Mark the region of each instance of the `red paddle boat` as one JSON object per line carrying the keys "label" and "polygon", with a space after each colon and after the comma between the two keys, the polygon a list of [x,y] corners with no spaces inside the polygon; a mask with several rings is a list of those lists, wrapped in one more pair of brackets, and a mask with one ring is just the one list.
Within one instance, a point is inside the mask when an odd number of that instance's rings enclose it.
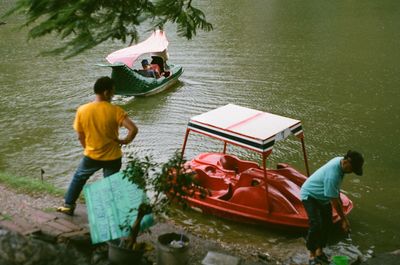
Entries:
{"label": "red paddle boat", "polygon": [[[224,142],[222,153],[201,153],[184,166],[195,173],[195,178],[199,185],[207,191],[208,195],[204,197],[199,193],[187,199],[188,204],[193,208],[198,209],[206,214],[210,214],[240,222],[262,224],[300,229],[308,228],[308,219],[300,198],[300,187],[307,177],[289,165],[282,163],[277,164],[277,169],[266,168],[266,161],[276,142],[284,139],[293,134],[301,141],[307,175],[308,177],[309,171],[301,121],[277,115],[230,104],[221,107],[191,118],[188,125],[182,150],[183,157],[187,142],[190,133],[198,133]],[[262,163],[261,168],[256,162],[243,160],[226,152],[229,143],[261,154]],[[348,197],[341,193],[341,198],[345,214],[349,213],[353,206]],[[337,213],[333,212],[334,223],[340,220]]]}

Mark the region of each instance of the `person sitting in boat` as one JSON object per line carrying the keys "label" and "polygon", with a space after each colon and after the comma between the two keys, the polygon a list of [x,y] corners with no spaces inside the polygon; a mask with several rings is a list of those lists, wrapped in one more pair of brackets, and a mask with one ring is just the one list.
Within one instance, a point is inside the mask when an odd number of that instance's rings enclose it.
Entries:
{"label": "person sitting in boat", "polygon": [[143,68],[144,69],[138,70],[138,73],[146,77],[158,78],[160,77],[160,73],[152,68],[151,67],[147,59],[143,59],[141,63]]}
{"label": "person sitting in boat", "polygon": [[151,56],[152,60],[151,63],[151,67],[158,70],[161,76],[163,76],[167,77],[170,75],[170,71],[168,71],[168,66],[165,62],[163,58],[160,56]]}

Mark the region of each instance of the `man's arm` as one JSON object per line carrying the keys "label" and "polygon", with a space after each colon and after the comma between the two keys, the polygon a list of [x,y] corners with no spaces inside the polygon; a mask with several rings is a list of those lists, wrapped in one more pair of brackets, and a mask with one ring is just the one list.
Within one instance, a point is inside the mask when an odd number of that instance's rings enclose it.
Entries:
{"label": "man's arm", "polygon": [[128,117],[125,117],[122,123],[122,126],[126,128],[128,131],[128,133],[125,139],[119,139],[119,143],[122,144],[129,144],[134,139],[138,132],[138,129],[134,122]]}
{"label": "man's arm", "polygon": [[85,139],[85,134],[82,132],[77,132],[78,138],[83,148],[87,147],[86,146]]}
{"label": "man's arm", "polygon": [[339,198],[335,198],[331,199],[331,201],[332,205],[340,217],[342,221],[342,223],[341,225],[344,232],[350,232],[350,224],[348,218],[345,216],[342,205],[342,200],[341,202],[340,196]]}

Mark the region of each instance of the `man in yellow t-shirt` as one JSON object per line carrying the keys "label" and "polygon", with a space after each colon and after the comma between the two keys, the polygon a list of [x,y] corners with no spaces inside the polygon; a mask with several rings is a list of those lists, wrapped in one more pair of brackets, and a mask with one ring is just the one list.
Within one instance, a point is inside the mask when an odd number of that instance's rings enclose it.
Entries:
{"label": "man in yellow t-shirt", "polygon": [[[107,77],[101,77],[95,82],[94,89],[96,97],[94,101],[80,106],[77,111],[73,126],[78,136],[79,141],[84,149],[84,156],[79,165],[73,177],[65,197],[65,202],[64,206],[57,208],[58,211],[69,215],[73,215],[77,200],[87,180],[97,171],[102,169],[105,178],[119,171],[121,167],[121,158],[122,156],[121,145],[130,143],[135,137],[138,131],[136,126],[123,109],[110,103],[114,93],[114,84],[111,78]],[[128,131],[127,136],[123,139],[119,139],[119,127],[125,127]]]}

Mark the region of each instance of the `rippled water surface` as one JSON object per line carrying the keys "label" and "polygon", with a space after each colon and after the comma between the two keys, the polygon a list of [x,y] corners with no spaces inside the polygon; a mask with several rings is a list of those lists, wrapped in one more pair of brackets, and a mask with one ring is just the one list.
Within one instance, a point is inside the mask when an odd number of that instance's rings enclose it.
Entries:
{"label": "rippled water surface", "polygon": [[[191,41],[177,37],[173,26],[168,27],[170,62],[183,65],[185,71],[176,87],[166,92],[147,98],[117,98],[115,102],[123,107],[137,124],[141,132],[125,151],[154,156],[159,161],[165,161],[182,144],[187,122],[190,117],[228,103],[233,103],[302,120],[305,132],[307,148],[312,171],[334,156],[343,154],[349,147],[363,152],[366,160],[364,176],[359,178],[351,175],[344,180],[344,188],[356,205],[350,217],[353,228],[353,241],[365,249],[375,245],[378,251],[399,248],[400,218],[398,189],[400,185],[398,159],[400,155],[399,136],[400,38],[400,3],[396,0],[368,1],[262,1],[216,1],[193,1],[203,7],[215,30],[209,33],[200,33]],[[39,57],[39,52],[56,46],[59,41],[50,37],[26,42],[27,30],[17,30],[23,18],[15,16],[3,20],[8,23],[0,26],[0,170],[31,177],[39,177],[41,168],[45,169],[45,177],[58,186],[65,188],[81,156],[81,149],[72,128],[74,113],[78,106],[92,99],[92,86],[97,77],[110,74],[109,70],[95,65],[105,62],[104,57],[109,53],[124,46],[120,43],[106,43],[77,57],[64,61],[59,57]],[[275,238],[286,240],[287,234],[228,222],[191,212],[185,212],[181,220],[223,239],[263,244]],[[299,168],[303,168],[299,142],[292,138],[274,148],[269,165],[279,162],[288,162]],[[192,137],[185,155],[189,158],[214,146],[220,148],[218,143],[199,137]],[[254,154],[234,149],[242,158],[259,159]],[[1,1],[0,13],[10,7],[13,1]]]}

